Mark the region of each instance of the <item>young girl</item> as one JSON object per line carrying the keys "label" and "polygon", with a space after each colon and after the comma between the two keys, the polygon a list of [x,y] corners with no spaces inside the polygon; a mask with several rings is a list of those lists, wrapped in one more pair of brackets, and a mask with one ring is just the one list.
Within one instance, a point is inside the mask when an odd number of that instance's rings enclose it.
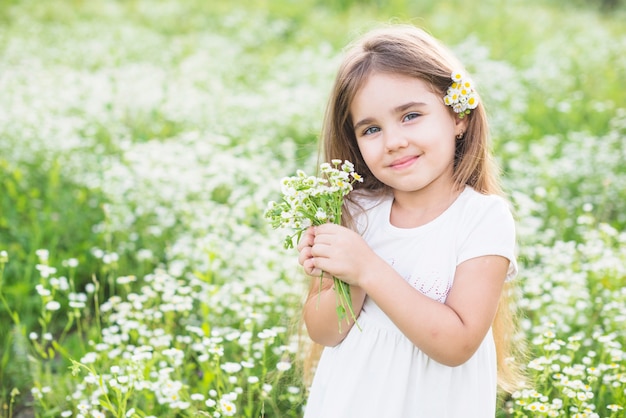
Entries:
{"label": "young girl", "polygon": [[[298,245],[300,263],[313,282],[303,311],[306,328],[313,341],[325,347],[316,371],[305,410],[305,418],[398,417],[445,418],[468,417],[483,418],[496,416],[497,370],[505,389],[516,376],[507,372],[508,346],[504,343],[514,330],[508,325],[498,327],[509,306],[500,301],[505,283],[516,275],[514,220],[498,186],[497,174],[488,151],[488,129],[484,109],[469,79],[463,77],[461,64],[436,40],[417,28],[402,25],[373,30],[349,50],[340,68],[327,111],[323,135],[325,159],[351,160],[365,181],[357,184],[344,209],[343,226],[328,224],[308,229]],[[332,275],[349,284],[358,327],[351,320],[339,327]],[[323,271],[324,281],[320,291],[319,278]]]}

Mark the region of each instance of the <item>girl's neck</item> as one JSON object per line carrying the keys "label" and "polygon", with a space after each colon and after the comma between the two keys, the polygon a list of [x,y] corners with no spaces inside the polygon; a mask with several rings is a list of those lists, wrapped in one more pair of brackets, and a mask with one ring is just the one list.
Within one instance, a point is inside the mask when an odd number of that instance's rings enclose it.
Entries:
{"label": "girl's neck", "polygon": [[419,192],[414,192],[408,193],[393,191],[394,200],[392,206],[390,217],[391,224],[400,228],[412,228],[421,226],[430,222],[447,210],[463,191],[464,187],[453,187],[436,190],[423,190]]}

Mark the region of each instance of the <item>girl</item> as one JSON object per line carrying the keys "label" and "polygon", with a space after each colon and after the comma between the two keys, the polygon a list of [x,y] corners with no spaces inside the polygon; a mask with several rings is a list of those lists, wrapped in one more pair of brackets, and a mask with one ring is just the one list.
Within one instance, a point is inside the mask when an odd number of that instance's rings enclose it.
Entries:
{"label": "girl", "polygon": [[[470,81],[463,77],[460,63],[432,37],[415,27],[400,25],[371,31],[349,50],[339,70],[327,111],[323,135],[325,159],[351,160],[364,179],[350,195],[344,209],[343,226],[328,224],[308,229],[298,244],[299,262],[312,280],[309,295],[304,305],[304,320],[311,340],[325,347],[318,365],[305,411],[305,418],[421,417],[426,418],[495,417],[498,367],[505,390],[516,378],[506,367],[509,347],[504,344],[514,331],[509,324],[500,327],[509,305],[500,301],[505,283],[516,275],[514,220],[507,204],[500,196],[497,174],[488,151],[488,129],[484,109]],[[332,275],[349,284],[359,327],[350,321],[339,328]],[[320,291],[319,278],[323,273],[324,281]]]}

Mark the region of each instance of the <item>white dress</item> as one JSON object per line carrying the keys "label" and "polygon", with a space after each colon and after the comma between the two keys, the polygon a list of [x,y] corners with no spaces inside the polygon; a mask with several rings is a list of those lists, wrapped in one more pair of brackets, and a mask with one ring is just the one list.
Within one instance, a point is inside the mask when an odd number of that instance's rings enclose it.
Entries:
{"label": "white dress", "polygon": [[[337,347],[326,347],[319,362],[305,410],[305,418],[490,418],[495,416],[496,402],[496,353],[492,335],[490,330],[475,354],[465,363],[457,367],[445,366],[431,359],[407,339],[371,299],[367,296],[358,320],[362,331],[354,327]],[[377,201],[365,200],[366,214],[356,217],[360,232],[373,250],[386,261],[417,290],[443,304],[452,285],[456,266],[466,260],[483,255],[502,255],[510,260],[507,281],[517,274],[515,255],[515,228],[513,218],[506,202],[499,197],[483,195],[467,186],[452,205],[436,219],[425,225],[415,228],[403,229],[395,227],[389,221],[392,197]]]}

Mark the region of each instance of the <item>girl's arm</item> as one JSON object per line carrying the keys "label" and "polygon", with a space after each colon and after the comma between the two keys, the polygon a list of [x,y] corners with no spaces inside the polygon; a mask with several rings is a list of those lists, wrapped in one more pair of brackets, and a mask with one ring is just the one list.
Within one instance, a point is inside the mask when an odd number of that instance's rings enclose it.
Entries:
{"label": "girl's arm", "polygon": [[[303,308],[304,319],[310,338],[317,343],[326,346],[334,346],[340,343],[355,323],[349,315],[341,322],[341,331],[336,310],[337,301],[332,278],[323,276],[320,290],[320,273],[316,277],[312,277],[309,292]],[[299,261],[303,266],[306,272],[310,273],[312,265],[311,258],[311,250],[314,238],[311,228],[303,234],[298,245],[299,254]],[[363,305],[366,293],[360,287],[350,286],[353,308],[357,317]]]}
{"label": "girl's arm", "polygon": [[311,248],[311,257],[306,261],[312,266],[308,274],[317,274],[324,270],[359,288],[371,297],[404,334],[421,350],[436,361],[449,366],[457,366],[467,361],[479,347],[494,319],[509,263],[509,259],[499,256],[486,256],[470,259],[457,266],[454,284],[444,305],[424,295],[409,284],[387,263],[375,254],[357,233],[336,225],[327,224],[314,229],[314,244]]}
{"label": "girl's arm", "polygon": [[[354,321],[349,314],[342,320],[340,325],[336,309],[337,301],[332,279],[323,278],[321,293],[319,286],[319,278],[313,278],[308,296],[304,306],[304,318],[310,338],[317,343],[326,346],[334,346],[340,343],[346,336],[354,324]],[[365,298],[365,292],[360,288],[350,285],[353,308],[357,316],[361,309]]]}

